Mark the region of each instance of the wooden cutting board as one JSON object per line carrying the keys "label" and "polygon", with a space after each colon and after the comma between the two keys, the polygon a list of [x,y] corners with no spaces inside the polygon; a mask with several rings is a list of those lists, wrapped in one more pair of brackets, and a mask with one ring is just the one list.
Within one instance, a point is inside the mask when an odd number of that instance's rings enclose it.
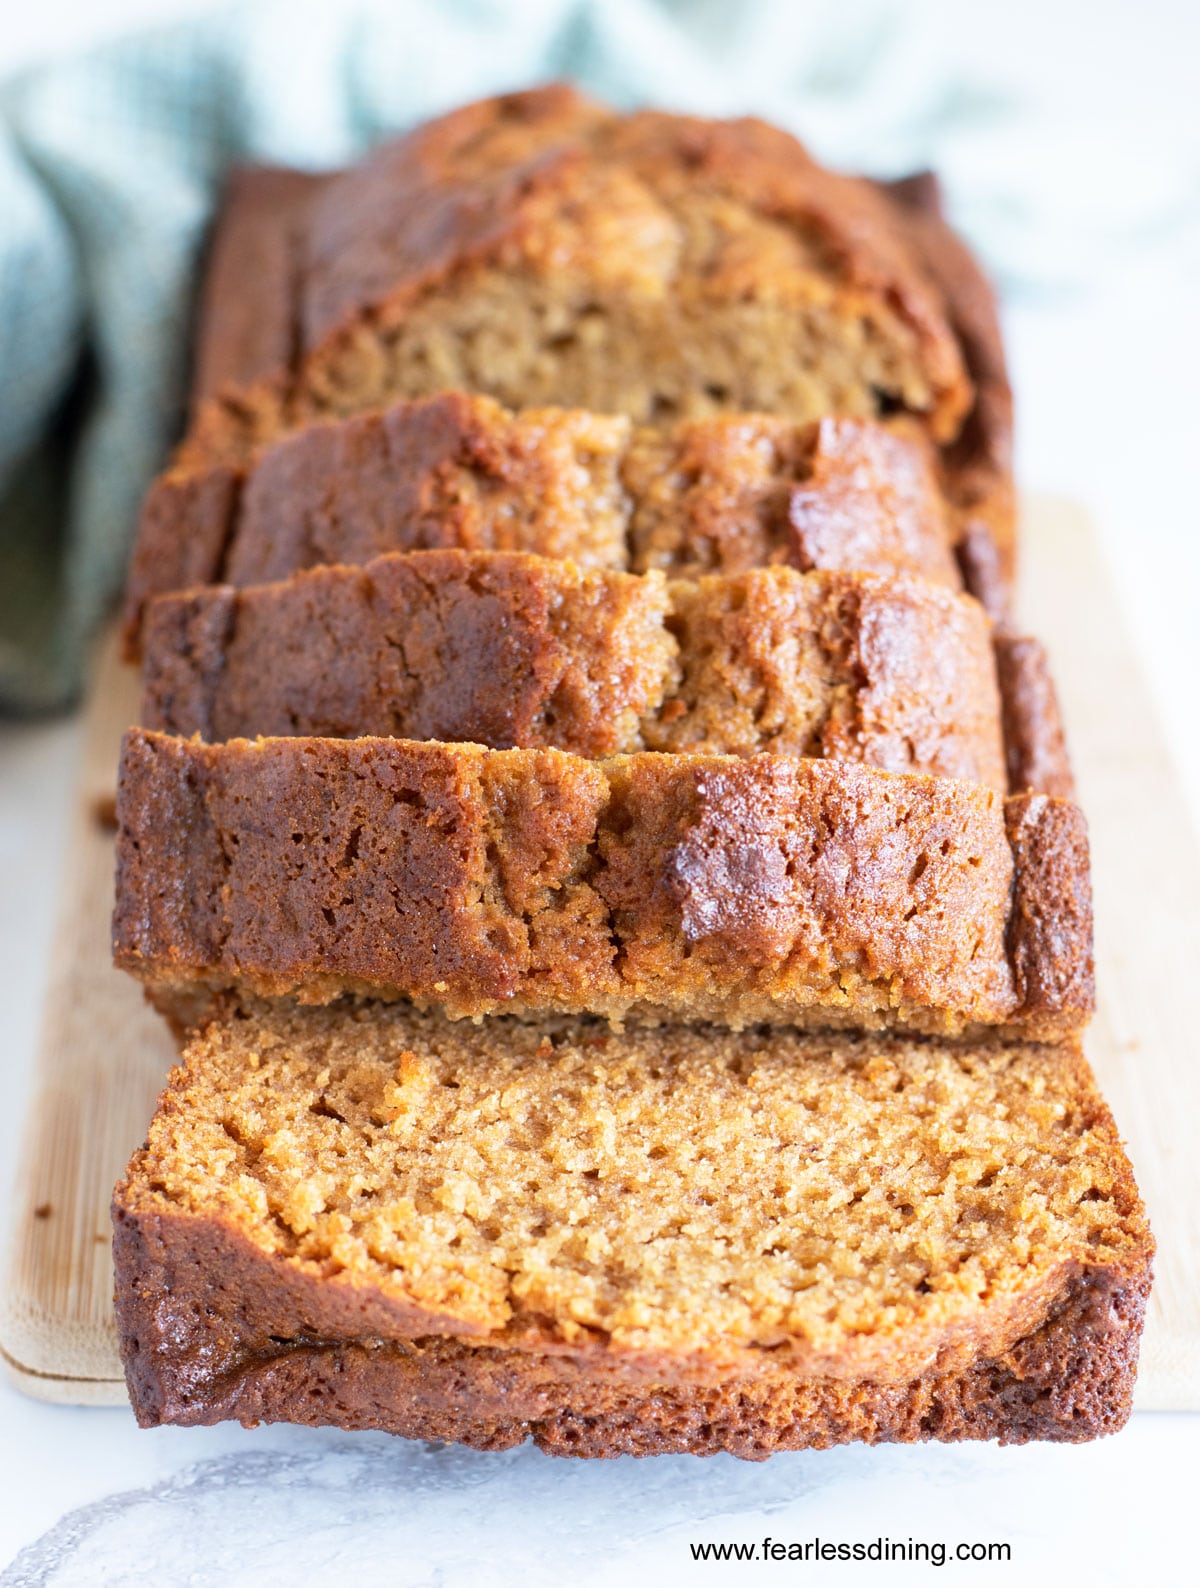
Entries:
{"label": "wooden cutting board", "polygon": [[[1119,616],[1094,533],[1082,514],[1065,503],[1029,503],[1024,518],[1023,623],[1048,644],[1057,678],[1093,849],[1100,1007],[1086,1047],[1129,1146],[1160,1246],[1136,1400],[1142,1410],[1200,1410],[1200,1156],[1191,1140],[1200,1114],[1200,1051],[1183,996],[1200,962],[1200,857],[1185,803]],[[113,835],[103,807],[111,798],[119,736],[136,715],[137,686],[109,643],[100,657],[85,718],[85,752],[39,1058],[38,1090],[27,1128],[14,1214],[9,1282],[0,1305],[0,1354],[13,1380],[30,1395],[70,1404],[115,1404],[125,1399],[113,1328],[109,1198],[113,1182],[142,1138],[174,1051],[164,1029],[145,1007],[138,987],[109,964]]]}

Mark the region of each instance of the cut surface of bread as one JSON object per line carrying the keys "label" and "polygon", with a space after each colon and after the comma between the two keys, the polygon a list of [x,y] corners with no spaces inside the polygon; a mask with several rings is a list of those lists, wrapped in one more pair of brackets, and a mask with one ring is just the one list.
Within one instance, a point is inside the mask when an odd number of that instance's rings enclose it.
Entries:
{"label": "cut surface of bread", "polygon": [[1090,1437],[1119,1426],[1127,1414],[1152,1246],[1127,1161],[1079,1050],[670,1027],[619,1034],[594,1021],[450,1023],[403,1008],[281,1008],[222,1020],[191,1044],[115,1197],[118,1320],[132,1398],[142,1423],[283,1420],[376,1427],[497,1447],[531,1436],[548,1448],[581,1454],[728,1448],[747,1455],[847,1439]]}
{"label": "cut surface of bread", "polygon": [[[755,120],[718,122],[648,111],[622,117],[561,85],[482,101],[430,122],[315,187],[297,192],[290,212],[272,203],[272,227],[284,240],[276,276],[261,279],[262,315],[289,328],[293,343],[287,363],[265,360],[258,381],[224,387],[198,411],[182,455],[196,462],[230,459],[287,428],[453,388],[484,392],[513,407],[561,403],[653,422],[712,413],[762,411],[810,420],[837,413],[871,418],[904,409],[919,416],[937,440],[953,439],[971,400],[970,384],[941,292],[888,198],[871,184],[825,171],[789,135]],[[211,296],[204,337],[217,346],[243,333],[225,322],[226,299]],[[261,219],[238,223],[230,249],[263,235]],[[244,372],[245,358],[209,353],[208,366]]]}
{"label": "cut surface of bread", "polygon": [[831,419],[803,426],[757,414],[682,423],[663,431],[635,430],[622,418],[562,409],[508,412],[487,398],[452,392],[335,423],[319,423],[262,450],[246,465],[170,469],[152,486],[144,504],[128,582],[125,618],[127,648],[136,655],[143,607],[156,594],[219,582],[240,586],[280,579],[300,569],[333,563],[359,565],[387,552],[442,548],[524,551],[604,568],[657,569],[683,578],[782,563],[798,568],[912,574],[953,589],[961,586],[947,510],[928,447],[919,435],[870,422]]}
{"label": "cut surface of bread", "polygon": [[642,750],[822,756],[982,782],[1003,792],[1007,781],[990,622],[976,601],[917,581],[772,568],[687,582],[596,570],[519,553],[446,551],[396,554],[357,568],[322,568],[241,592],[223,586],[156,600],[148,609],[142,725],[163,732],[213,740],[258,736],[372,736],[476,742],[497,748],[557,748],[590,757]]}
{"label": "cut surface of bread", "polygon": [[417,999],[457,1014],[576,1012],[632,1017],[913,1028],[947,1033],[986,1027],[1047,1039],[1078,1029],[1092,1011],[1091,906],[1086,830],[1077,806],[1037,795],[1007,800],[981,785],[820,760],[643,753],[596,762],[553,750],[505,750],[390,739],[263,739],[214,745],[131,729],[124,746],[118,794],[118,871],[113,940],[118,963],[145,980],[157,1005],[188,1025],[221,986],[324,1003],[345,992]]}

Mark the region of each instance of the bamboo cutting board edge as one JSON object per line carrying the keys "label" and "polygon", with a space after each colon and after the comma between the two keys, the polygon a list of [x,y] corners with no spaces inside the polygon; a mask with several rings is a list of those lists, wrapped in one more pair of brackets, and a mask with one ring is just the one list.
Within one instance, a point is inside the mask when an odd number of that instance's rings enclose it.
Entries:
{"label": "bamboo cutting board edge", "polygon": [[57,1373],[37,1373],[24,1367],[0,1346],[0,1365],[11,1384],[27,1397],[56,1405],[111,1408],[127,1406],[128,1398],[124,1378],[76,1378]]}
{"label": "bamboo cutting board edge", "polygon": [[43,1014],[32,1105],[25,1126],[8,1251],[7,1283],[0,1306],[0,1360],[17,1387],[38,1398],[82,1405],[125,1401],[112,1312],[111,1228],[108,1209],[112,1185],[144,1132],[176,1049],[134,982],[111,966],[110,927],[114,838],[104,808],[111,803],[120,735],[138,713],[137,674],[120,663],[114,633],[99,648],[84,716],[81,772],[67,840],[67,861]]}
{"label": "bamboo cutting board edge", "polygon": [[[1200,955],[1200,857],[1181,789],[1124,633],[1096,538],[1083,514],[1070,503],[1041,498],[1024,504],[1022,622],[1049,645],[1093,846],[1100,1008],[1085,1045],[1129,1147],[1160,1246],[1135,1403],[1139,1410],[1200,1410],[1200,1159],[1183,1139],[1187,1118],[1200,1117],[1200,1056],[1184,1016],[1182,991]],[[112,1185],[142,1137],[175,1050],[135,985],[108,962],[113,840],[96,817],[97,802],[112,792],[119,735],[137,713],[136,678],[119,663],[111,638],[99,656],[85,721],[83,768],[68,855],[69,891],[63,902],[38,1059],[38,1091],[26,1126],[5,1298],[0,1304],[0,1362],[16,1387],[36,1398],[65,1404],[114,1405],[126,1402],[111,1311],[111,1251],[107,1208]]]}

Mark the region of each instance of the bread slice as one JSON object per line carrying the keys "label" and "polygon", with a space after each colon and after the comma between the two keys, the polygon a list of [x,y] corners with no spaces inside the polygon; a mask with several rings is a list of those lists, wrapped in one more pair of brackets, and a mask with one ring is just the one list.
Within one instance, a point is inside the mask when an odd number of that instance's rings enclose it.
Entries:
{"label": "bread slice", "polygon": [[159,731],[214,740],[261,735],[383,736],[475,742],[499,748],[561,748],[590,758],[640,750],[817,755],[983,782],[1004,792],[1006,775],[990,623],[976,602],[918,581],[773,569],[687,581],[592,570],[518,553],[445,551],[394,554],[358,568],[326,567],[239,592],[225,586],[155,600],[147,617],[142,724]]}
{"label": "bread slice", "polygon": [[510,413],[487,398],[451,392],[335,423],[317,424],[263,449],[247,463],[167,470],[146,495],[129,575],[125,615],[127,648],[136,657],[143,606],[155,594],[224,581],[237,587],[284,578],[297,570],[331,563],[359,565],[388,552],[445,547],[524,551],[603,568],[656,569],[684,578],[784,563],[797,568],[913,574],[950,588],[961,587],[947,510],[927,445],[913,432],[847,419],[803,425],[756,415],[682,423],[663,431],[633,429],[624,418],[558,408]]}
{"label": "bread slice", "polygon": [[595,1021],[451,1023],[401,1007],[256,1010],[218,1024],[190,1045],[114,1198],[117,1311],[130,1394],[141,1424],[281,1421],[373,1428],[500,1449],[530,1438],[549,1451],[579,1455],[728,1450],[744,1457],[850,1440],[1090,1438],[1120,1427],[1128,1413],[1153,1242],[1111,1118],[1076,1047],[930,1044],[888,1037],[661,1027],[618,1035]]}
{"label": "bread slice", "polygon": [[[297,260],[260,281],[258,311],[294,339],[287,364],[263,364],[254,383],[227,386],[199,412],[183,451],[190,460],[228,460],[288,428],[446,389],[480,390],[513,407],[560,403],[647,420],[757,410],[811,420],[833,413],[870,417],[902,409],[919,415],[937,440],[953,439],[970,402],[970,385],[939,289],[906,239],[892,203],[870,184],[824,171],[789,135],[755,120],[716,122],[652,112],[621,116],[559,85],[482,101],[427,123],[298,197],[290,214],[273,206],[274,225]],[[226,324],[227,297],[209,298],[205,335],[210,345],[240,340],[241,327]],[[216,367],[246,368],[240,352],[208,355]]]}
{"label": "bread slice", "polygon": [[1076,805],[1032,795],[1006,801],[982,785],[810,759],[639,754],[594,763],[556,750],[507,750],[384,739],[262,739],[215,746],[131,729],[124,746],[118,794],[118,870],[113,942],[118,963],[144,979],[156,1003],[183,1025],[196,1019],[219,987],[325,1003],[345,992],[416,999],[460,1015],[560,1011],[625,1016],[921,1029],[954,1033],[985,1027],[1043,1039],[1078,1029],[1092,1009],[1091,906],[1085,823]]}

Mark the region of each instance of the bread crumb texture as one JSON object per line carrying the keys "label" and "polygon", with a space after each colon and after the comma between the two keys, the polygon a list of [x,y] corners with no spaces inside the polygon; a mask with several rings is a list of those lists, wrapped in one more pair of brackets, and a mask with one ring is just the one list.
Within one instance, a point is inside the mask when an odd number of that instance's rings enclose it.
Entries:
{"label": "bread crumb texture", "polygon": [[567,1343],[601,1336],[612,1348],[689,1355],[803,1344],[807,1358],[892,1377],[959,1336],[974,1349],[1001,1349],[1037,1323],[1057,1290],[1084,1267],[1128,1264],[1147,1242],[1142,1210],[1109,1115],[1077,1050],[1034,1046],[972,1047],[879,1038],[668,1028],[616,1036],[598,1022],[450,1024],[407,1010],[349,1008],[284,1012],[220,1024],[190,1047],[117,1203],[222,1219],[268,1257],[457,1319],[464,1333],[500,1335],[532,1320]]}
{"label": "bread crumb texture", "polygon": [[894,206],[870,184],[823,170],[788,134],[754,120],[716,122],[647,111],[621,117],[560,86],[481,102],[425,124],[316,188],[292,223],[297,354],[290,369],[202,408],[180,457],[196,463],[234,457],[287,428],[452,389],[478,390],[514,407],[561,403],[658,423],[716,413],[759,411],[809,418],[914,412],[940,441],[958,434],[972,390],[939,290],[923,268]]}

